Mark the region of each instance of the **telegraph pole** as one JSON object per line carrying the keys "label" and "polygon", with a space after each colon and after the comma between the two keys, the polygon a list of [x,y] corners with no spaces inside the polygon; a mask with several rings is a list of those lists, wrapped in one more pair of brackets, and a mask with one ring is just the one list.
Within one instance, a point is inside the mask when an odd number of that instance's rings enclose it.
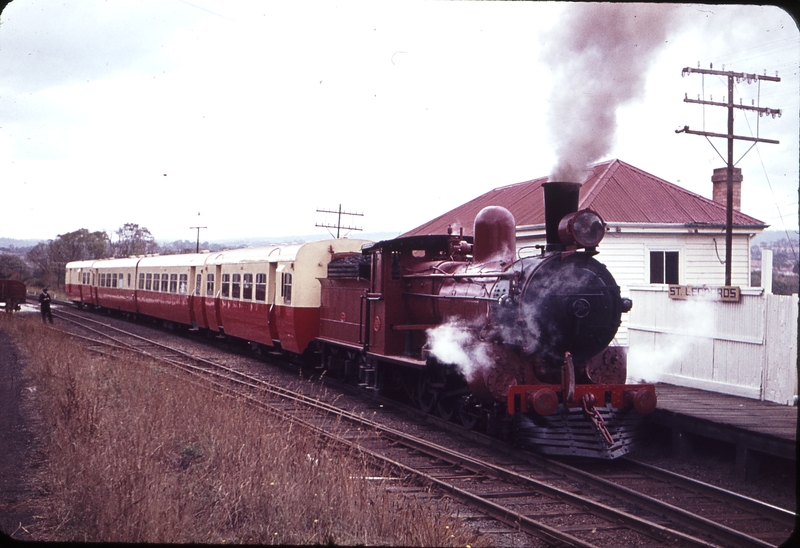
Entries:
{"label": "telegraph pole", "polygon": [[347,226],[342,225],[342,215],[353,216],[363,216],[363,213],[347,212],[342,210],[341,204],[339,204],[338,212],[337,210],[316,209],[317,213],[328,213],[337,214],[337,222],[335,225],[329,224],[314,224],[318,227],[331,228],[336,228],[336,238],[339,240],[341,228],[350,231],[354,230],[358,231],[363,230],[359,227]]}
{"label": "telegraph pole", "polygon": [[731,286],[732,242],[733,190],[733,148],[735,140],[749,141],[755,143],[761,142],[778,145],[780,141],[754,137],[740,136],[734,135],[734,127],[733,114],[735,108],[754,111],[761,115],[781,116],[781,110],[751,105],[734,104],[733,100],[734,86],[734,79],[738,82],[745,81],[749,83],[762,80],[767,81],[780,82],[780,77],[772,76],[713,70],[713,64],[710,69],[694,69],[687,67],[682,70],[682,76],[693,73],[706,74],[727,77],[727,84],[728,90],[727,101],[717,102],[698,99],[694,100],[685,95],[684,102],[706,105],[727,107],[728,111],[727,124],[727,134],[690,130],[688,125],[674,132],[727,139],[727,163],[726,214],[726,252],[725,285]]}
{"label": "telegraph pole", "polygon": [[199,237],[200,229],[204,229],[208,227],[205,226],[197,226],[193,227],[190,227],[190,229],[197,229],[197,237],[196,252],[199,253]]}

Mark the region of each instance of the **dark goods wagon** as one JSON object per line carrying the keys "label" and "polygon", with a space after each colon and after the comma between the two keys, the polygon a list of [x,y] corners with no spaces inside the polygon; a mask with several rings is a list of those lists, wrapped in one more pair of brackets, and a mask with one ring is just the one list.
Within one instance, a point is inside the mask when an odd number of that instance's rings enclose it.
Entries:
{"label": "dark goods wagon", "polygon": [[0,303],[4,303],[5,310],[9,313],[20,309],[20,305],[26,301],[26,287],[24,283],[18,280],[6,279],[0,279]]}
{"label": "dark goods wagon", "polygon": [[363,386],[385,391],[402,389],[422,411],[438,413],[442,418],[458,420],[467,428],[484,427],[488,432],[549,454],[614,458],[629,452],[640,437],[644,416],[656,408],[656,390],[649,384],[626,385],[626,349],[610,345],[631,300],[620,297],[620,289],[606,267],[595,259],[596,247],[606,231],[601,217],[589,210],[577,210],[579,185],[571,183],[546,183],[544,187],[547,242],[536,255],[521,257],[517,249],[514,217],[504,208],[489,206],[475,218],[474,238],[451,234],[397,238],[365,247],[361,256],[333,257],[322,285],[320,341],[326,344],[322,352],[324,369],[357,378]]}

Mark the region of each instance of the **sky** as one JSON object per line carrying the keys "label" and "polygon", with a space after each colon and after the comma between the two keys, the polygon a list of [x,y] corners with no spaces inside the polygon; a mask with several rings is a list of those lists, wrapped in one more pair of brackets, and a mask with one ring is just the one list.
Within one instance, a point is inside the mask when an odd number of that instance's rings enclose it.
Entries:
{"label": "sky", "polygon": [[687,125],[693,130],[726,133],[727,108],[684,103],[684,97],[720,102],[727,93],[726,78],[681,73],[687,67],[775,75],[782,81],[737,82],[734,101],[783,110],[775,119],[735,109],[735,134],[779,140],[777,144],[736,143],[734,157],[743,174],[742,211],[782,231],[797,231],[800,88],[800,31],[790,15],[774,6],[681,4],[627,5],[622,12],[610,4],[531,2],[310,1],[128,0],[57,3],[50,0],[13,0],[0,16],[0,177],[3,199],[0,238],[47,239],[82,228],[112,232],[129,222],[147,228],[158,241],[194,240],[200,225],[202,241],[323,234],[336,218],[317,209],[362,213],[342,221],[367,231],[400,234],[494,188],[562,172],[565,155],[580,150],[579,158],[568,162],[574,175],[583,165],[616,158],[710,199],[712,169],[725,166],[726,140],[674,132]]}

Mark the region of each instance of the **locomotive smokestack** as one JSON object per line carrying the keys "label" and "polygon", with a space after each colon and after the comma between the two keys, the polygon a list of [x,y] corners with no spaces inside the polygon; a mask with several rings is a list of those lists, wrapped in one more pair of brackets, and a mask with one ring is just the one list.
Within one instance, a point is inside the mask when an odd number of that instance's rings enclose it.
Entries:
{"label": "locomotive smokestack", "polygon": [[565,215],[578,211],[579,195],[581,184],[569,182],[547,182],[542,184],[544,191],[545,221],[547,251],[561,251],[566,248],[561,242],[558,231],[560,221]]}

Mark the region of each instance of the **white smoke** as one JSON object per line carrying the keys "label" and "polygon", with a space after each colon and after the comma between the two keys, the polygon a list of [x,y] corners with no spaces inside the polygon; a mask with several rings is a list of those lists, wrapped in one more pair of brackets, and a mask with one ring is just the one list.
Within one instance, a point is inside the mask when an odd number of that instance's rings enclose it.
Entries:
{"label": "white smoke", "polygon": [[487,350],[487,345],[478,340],[474,329],[455,319],[451,320],[434,328],[427,330],[428,342],[431,353],[440,363],[455,365],[467,380],[471,380],[476,372],[492,366],[493,361]]}
{"label": "white smoke", "polygon": [[543,61],[551,66],[554,76],[548,111],[550,132],[555,142],[557,161],[549,180],[583,182],[585,169],[610,151],[614,141],[616,122],[616,111],[619,106],[642,95],[649,67],[655,54],[665,44],[667,32],[675,12],[672,6],[661,4],[589,3],[572,6],[565,16],[545,38],[546,43],[542,53]]}
{"label": "white smoke", "polygon": [[715,305],[709,300],[697,300],[671,302],[668,317],[656,318],[657,328],[666,332],[647,335],[648,342],[636,342],[644,339],[638,334],[632,338],[627,360],[628,382],[660,382],[666,374],[680,374],[684,363],[698,361],[704,350],[708,350],[712,337],[716,334]]}

